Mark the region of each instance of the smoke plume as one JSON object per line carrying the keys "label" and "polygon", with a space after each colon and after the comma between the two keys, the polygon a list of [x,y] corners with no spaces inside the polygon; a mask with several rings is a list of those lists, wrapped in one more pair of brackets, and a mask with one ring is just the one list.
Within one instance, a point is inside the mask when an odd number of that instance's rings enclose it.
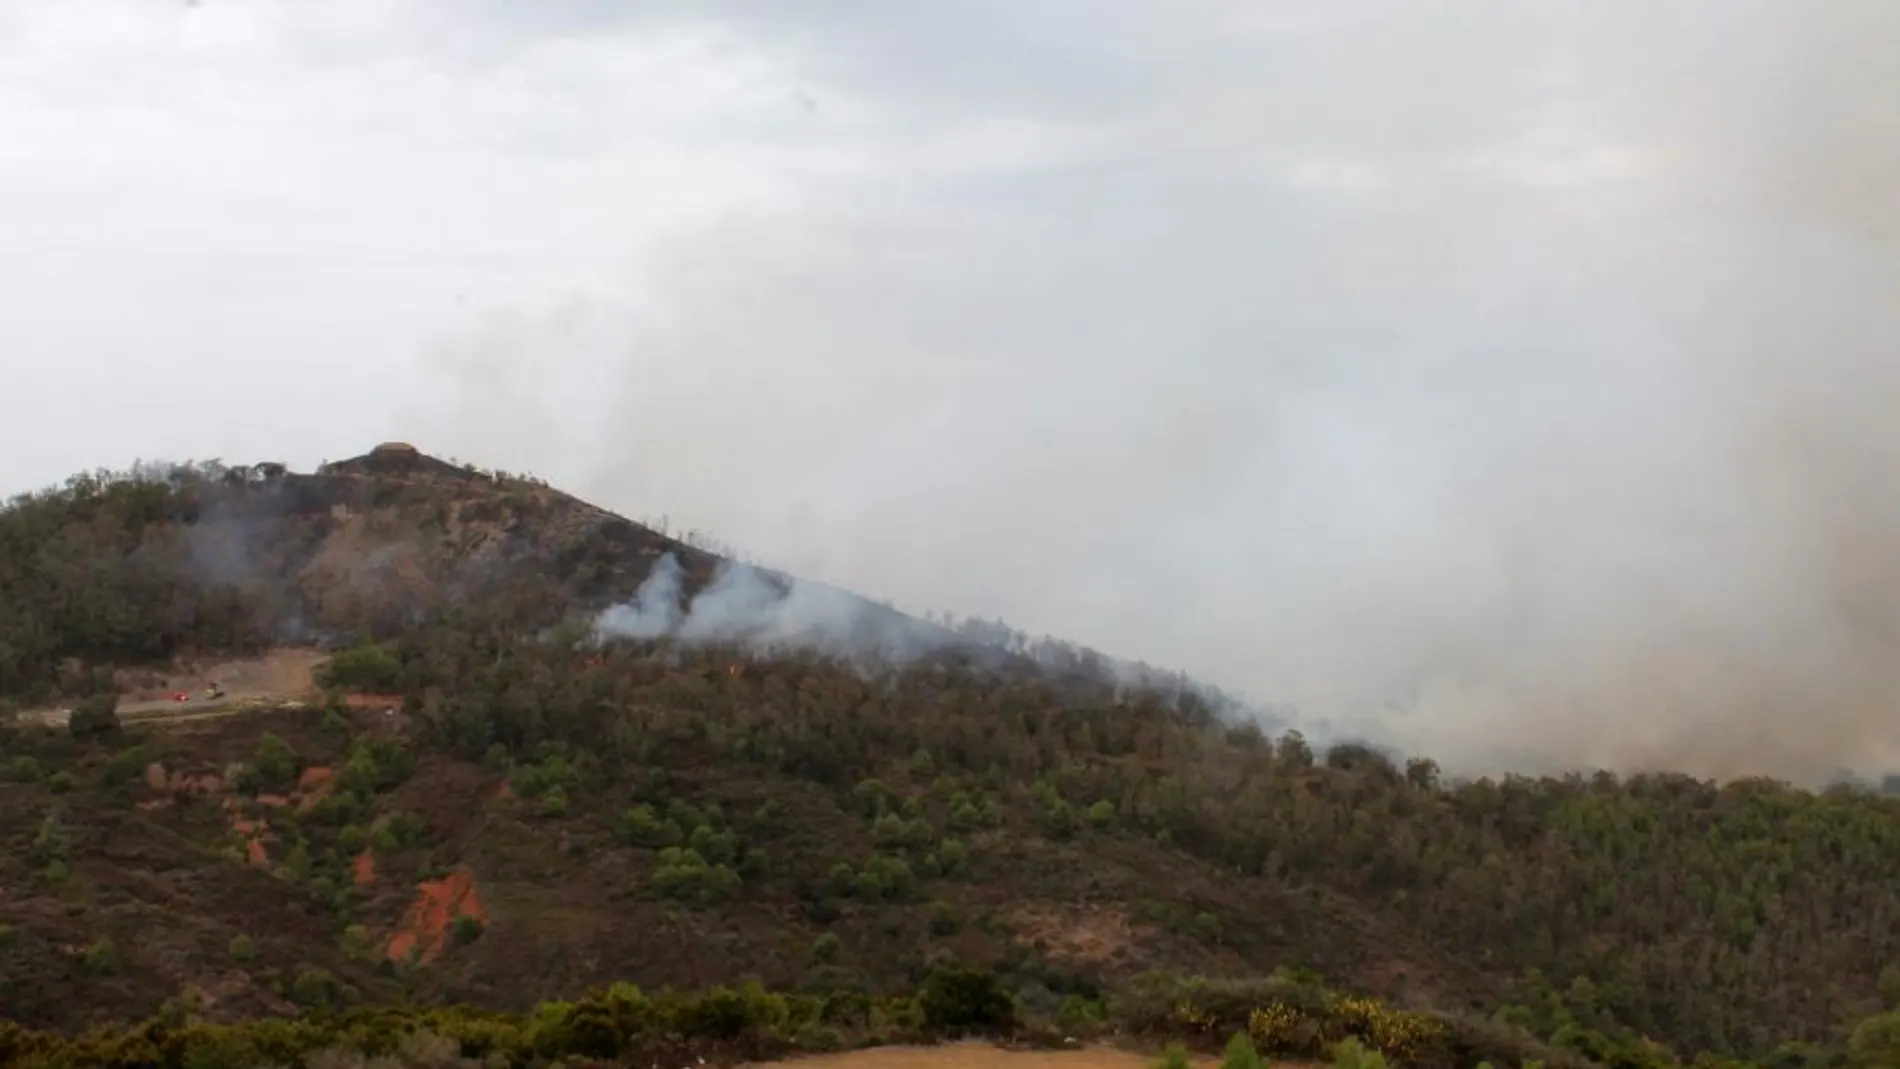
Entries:
{"label": "smoke plume", "polygon": [[[667,512],[787,569],[921,607],[998,617],[1338,719],[1470,770],[1611,766],[1818,779],[1843,766],[1877,770],[1900,762],[1900,397],[1900,67],[1900,5],[1885,3],[1371,4],[1313,1],[1248,15],[1228,4],[1131,5],[1096,23],[1058,3],[1000,21],[879,10],[847,25],[723,8],[726,30],[793,59],[816,106],[790,141],[816,163],[792,201],[685,229],[648,255],[621,308],[620,338],[590,356],[621,378],[606,432],[543,472],[633,515]],[[665,579],[605,625],[631,634],[718,633],[758,614],[757,578],[738,570],[675,616]],[[794,591],[767,631],[822,617]],[[974,56],[1021,57],[1007,74]]]}
{"label": "smoke plume", "polygon": [[686,572],[672,553],[661,555],[630,600],[603,611],[594,627],[601,639],[672,640],[685,644],[736,644],[759,650],[794,648],[850,656],[874,656],[897,663],[950,644],[950,632],[827,585],[777,575],[732,559],[720,563],[709,583],[688,598]]}

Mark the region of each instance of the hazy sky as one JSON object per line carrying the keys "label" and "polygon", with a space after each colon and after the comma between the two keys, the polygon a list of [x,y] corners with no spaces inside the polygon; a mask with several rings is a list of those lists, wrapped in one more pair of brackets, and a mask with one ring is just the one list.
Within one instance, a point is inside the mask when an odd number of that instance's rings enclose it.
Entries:
{"label": "hazy sky", "polygon": [[992,615],[1340,715],[1395,707],[1392,731],[1456,759],[1507,745],[1536,760],[1803,774],[1900,755],[1900,391],[1900,5],[1887,0],[1278,0],[645,3],[634,0],[9,0],[0,6],[0,363],[11,404],[0,436],[0,485],[17,489],[132,458],[336,459],[388,438],[549,479],[621,511],[709,529],[765,561],[919,607]]}

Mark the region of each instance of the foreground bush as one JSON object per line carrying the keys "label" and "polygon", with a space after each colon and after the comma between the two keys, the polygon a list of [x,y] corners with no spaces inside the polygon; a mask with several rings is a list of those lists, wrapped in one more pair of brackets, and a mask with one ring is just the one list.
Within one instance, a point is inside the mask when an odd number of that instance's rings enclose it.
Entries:
{"label": "foreground bush", "polygon": [[[969,1036],[1010,1039],[1023,1028],[1019,1010],[990,971],[946,966],[929,975],[915,996],[889,997],[842,991],[823,994],[769,992],[755,985],[700,993],[646,992],[625,983],[570,1001],[547,1001],[523,1016],[460,1007],[355,1010],[218,1025],[171,1016],[72,1037],[29,1031],[0,1020],[0,1065],[20,1069],[250,1069],[302,1066],[312,1069],[359,1069],[363,1066],[504,1069],[563,1064],[674,1065],[741,1062],[891,1043],[929,1042]],[[1461,1031],[1453,1021],[1344,996],[1283,978],[1244,985],[1156,978],[1116,1006],[1115,1019],[1103,1031],[1147,1044],[1181,1043],[1211,1052],[1226,1046],[1230,1062],[1248,1066],[1255,1050],[1268,1058],[1297,1058],[1406,1069],[1470,1069],[1488,1060],[1499,1069],[1541,1064],[1550,1069],[1577,1069],[1593,1064],[1575,1056],[1552,1052],[1521,1033]]]}
{"label": "foreground bush", "polygon": [[1471,1069],[1489,1061],[1498,1069],[1534,1065],[1550,1069],[1588,1069],[1597,1063],[1567,1052],[1553,1050],[1525,1033],[1488,1024],[1475,1026],[1458,1018],[1398,1009],[1370,999],[1342,995],[1315,984],[1278,976],[1258,981],[1220,982],[1160,976],[1149,978],[1117,1006],[1117,1016],[1128,1030],[1145,1037],[1179,1037],[1210,1053],[1225,1046],[1230,1057],[1236,1053],[1238,1036],[1265,1057],[1366,1066],[1386,1065],[1396,1069]]}

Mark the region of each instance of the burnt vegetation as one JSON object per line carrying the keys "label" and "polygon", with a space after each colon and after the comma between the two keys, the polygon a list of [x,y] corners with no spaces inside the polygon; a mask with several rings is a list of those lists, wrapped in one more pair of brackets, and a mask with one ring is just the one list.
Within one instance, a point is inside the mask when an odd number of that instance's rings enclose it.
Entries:
{"label": "burnt vegetation", "polygon": [[[1175,679],[1133,686],[1088,651],[1030,643],[993,625],[947,628],[933,655],[887,664],[794,649],[595,640],[587,621],[632,593],[665,553],[682,563],[689,592],[713,581],[718,557],[517,476],[473,471],[396,448],[301,475],[273,466],[200,465],[78,477],[0,511],[0,909],[0,1044],[24,1064],[187,1064],[197,1050],[250,1051],[215,1064],[282,1063],[340,1043],[383,1054],[425,1041],[506,1063],[699,1051],[734,1057],[966,1031],[1168,1036],[1214,1049],[1240,1031],[1267,1050],[1312,1057],[1349,1039],[1404,1065],[1740,1065],[1896,1065],[1900,1051],[1900,800],[1848,785],[1817,793],[1766,780],[1719,784],[1666,774],[1448,781],[1431,761],[1345,745],[1316,753],[1296,731],[1265,732]],[[333,650],[310,703],[175,727],[112,718],[115,671],[207,651],[241,655],[288,643]],[[55,703],[87,711],[53,728],[26,713]],[[348,698],[388,694],[392,712]]]}

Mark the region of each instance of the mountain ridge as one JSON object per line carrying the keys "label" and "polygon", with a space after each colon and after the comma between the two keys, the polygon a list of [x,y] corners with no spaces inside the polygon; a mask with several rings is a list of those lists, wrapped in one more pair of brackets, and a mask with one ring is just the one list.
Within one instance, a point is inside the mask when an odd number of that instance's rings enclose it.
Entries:
{"label": "mountain ridge", "polygon": [[[0,696],[24,706],[55,697],[75,704],[65,726],[0,722],[0,995],[23,1022],[70,1030],[157,1013],[181,999],[218,1021],[342,1007],[471,1003],[515,1012],[616,982],[695,988],[753,980],[780,989],[898,993],[950,960],[992,969],[1026,1014],[1050,1017],[1071,999],[1112,1006],[1153,970],[1221,978],[1315,975],[1342,991],[1465,1019],[1602,1064],[1673,1065],[1649,1042],[1819,1069],[1900,994],[1900,801],[1848,786],[1816,793],[1761,779],[1724,784],[1666,774],[1448,780],[1432,760],[1266,732],[1161,675],[1131,678],[1075,647],[946,642],[921,656],[861,657],[797,637],[830,597],[760,617],[760,589],[798,606],[797,581],[737,565],[539,484],[388,448],[301,475],[277,465],[202,465],[83,477],[0,508]],[[119,721],[113,711],[124,673],[212,650],[253,657],[289,640],[329,649],[309,689],[208,719]]]}

